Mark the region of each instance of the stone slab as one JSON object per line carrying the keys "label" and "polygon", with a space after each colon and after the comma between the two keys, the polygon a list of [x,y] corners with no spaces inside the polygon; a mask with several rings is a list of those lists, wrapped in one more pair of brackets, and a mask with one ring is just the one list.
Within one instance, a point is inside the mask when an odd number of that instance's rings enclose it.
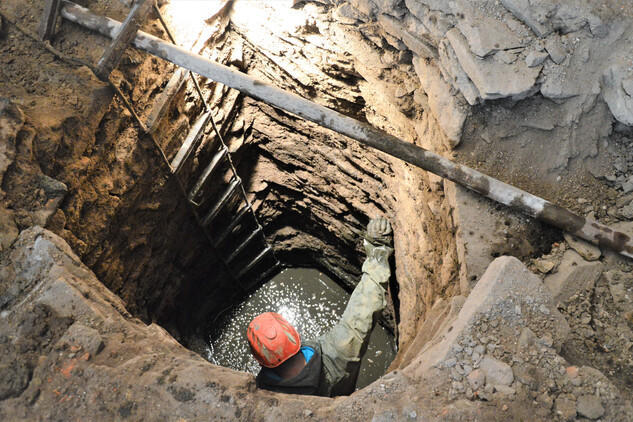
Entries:
{"label": "stone slab", "polygon": [[486,374],[486,382],[495,385],[499,385],[510,386],[514,379],[512,368],[506,363],[487,355],[483,359],[480,365],[480,369]]}
{"label": "stone slab", "polygon": [[547,13],[550,12],[553,7],[551,3],[547,4],[541,0],[501,0],[501,3],[515,16],[529,27],[530,27],[537,36],[542,37],[547,35],[552,32],[553,29],[549,23],[547,17]]}
{"label": "stone slab", "polygon": [[451,91],[451,87],[447,83],[442,77],[438,69],[424,60],[418,57],[413,57],[414,70],[420,79],[423,91],[427,94],[429,107],[431,112],[450,141],[452,147],[457,146],[461,141],[462,130],[466,119],[466,108],[459,103],[456,95]]}
{"label": "stone slab", "polygon": [[518,99],[524,98],[532,89],[541,70],[541,66],[531,68],[522,60],[508,65],[494,56],[483,59],[473,54],[466,39],[457,28],[448,31],[446,35],[452,46],[462,67],[479,91],[483,99],[487,100],[511,97]]}
{"label": "stone slab", "polygon": [[466,39],[472,52],[476,55],[483,58],[498,51],[522,47],[523,46],[516,34],[508,28],[505,23],[496,19],[485,17],[481,17],[476,20],[463,20],[458,23],[457,27]]}
{"label": "stone slab", "polygon": [[452,84],[459,90],[470,105],[474,105],[478,103],[481,97],[477,89],[459,63],[453,48],[447,40],[442,40],[439,45],[438,52],[440,60],[439,62],[440,68],[445,79]]}
{"label": "stone slab", "polygon": [[382,14],[377,17],[379,23],[386,32],[400,40],[417,55],[424,58],[435,58],[437,54],[434,47],[432,47],[426,42],[410,32],[407,29],[400,21],[386,14]]}
{"label": "stone slab", "polygon": [[574,250],[567,250],[565,253],[556,273],[545,276],[544,283],[552,296],[553,303],[564,302],[575,294],[583,292],[592,287],[601,275],[603,268],[602,262],[597,261],[589,262],[584,259]]}
{"label": "stone slab", "polygon": [[566,241],[570,246],[573,249],[579,254],[587,261],[594,261],[600,258],[601,254],[600,248],[592,243],[565,232],[563,235]]}
{"label": "stone slab", "polygon": [[633,71],[630,66],[624,63],[613,65],[606,70],[603,75],[603,94],[604,98],[615,118],[626,125],[633,126]]}

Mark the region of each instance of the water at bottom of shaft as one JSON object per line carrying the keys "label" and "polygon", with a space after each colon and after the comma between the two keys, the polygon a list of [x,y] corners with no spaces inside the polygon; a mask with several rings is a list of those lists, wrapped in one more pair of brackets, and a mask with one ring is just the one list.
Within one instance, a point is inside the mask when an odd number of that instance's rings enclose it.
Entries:
{"label": "water at bottom of shaft", "polygon": [[[284,270],[223,316],[211,326],[208,341],[207,359],[215,364],[254,374],[259,372],[260,366],[250,353],[246,333],[248,325],[253,318],[263,312],[277,312],[286,318],[298,331],[302,339],[313,339],[329,331],[339,320],[349,299],[349,294],[332,280],[318,270],[306,268],[293,268]],[[383,375],[395,356],[395,342],[393,336],[384,328],[377,323],[370,337],[367,350],[362,359],[360,372],[356,387],[360,389],[374,381]]]}

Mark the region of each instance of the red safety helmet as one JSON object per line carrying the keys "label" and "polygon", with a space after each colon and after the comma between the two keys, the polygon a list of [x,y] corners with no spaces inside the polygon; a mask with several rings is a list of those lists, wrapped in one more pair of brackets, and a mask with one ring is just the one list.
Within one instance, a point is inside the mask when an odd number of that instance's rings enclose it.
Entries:
{"label": "red safety helmet", "polygon": [[248,327],[247,334],[252,353],[257,361],[265,367],[272,368],[278,366],[298,352],[301,346],[300,336],[294,327],[278,313],[268,312],[259,315],[252,320]]}

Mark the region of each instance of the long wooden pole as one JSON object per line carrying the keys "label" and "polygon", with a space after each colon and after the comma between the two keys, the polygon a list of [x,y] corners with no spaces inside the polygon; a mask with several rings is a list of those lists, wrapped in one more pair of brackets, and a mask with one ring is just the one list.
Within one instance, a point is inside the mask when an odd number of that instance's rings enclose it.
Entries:
{"label": "long wooden pole", "polygon": [[[488,176],[476,170],[451,161],[439,155],[407,142],[364,123],[249,76],[143,32],[138,32],[132,44],[139,49],[242,92],[247,95],[297,115],[428,171],[468,188],[487,197],[589,241],[602,245],[628,257],[633,257],[633,243],[628,235],[581,216],[541,198]],[[88,10],[69,1],[63,0],[62,17],[109,37],[115,36],[121,23],[92,13]]]}

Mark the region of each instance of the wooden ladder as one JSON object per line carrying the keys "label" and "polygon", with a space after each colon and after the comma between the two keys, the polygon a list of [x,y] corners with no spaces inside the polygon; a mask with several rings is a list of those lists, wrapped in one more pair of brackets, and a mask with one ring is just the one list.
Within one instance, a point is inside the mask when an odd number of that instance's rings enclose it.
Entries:
{"label": "wooden ladder", "polygon": [[[186,82],[187,77],[191,78],[203,106],[203,112],[197,117],[179,150],[170,163],[172,173],[188,193],[187,198],[199,222],[231,277],[247,293],[281,266],[268,242],[263,229],[258,220],[235,167],[228,148],[214,120],[212,112],[193,72],[178,67],[155,102],[147,120],[143,123],[131,108],[130,104],[120,91],[113,85],[139,123],[141,128],[153,136],[162,120],[167,114],[176,95]],[[132,3],[119,0],[131,9],[120,29],[98,62],[94,73],[102,80],[109,81],[109,75],[118,65],[125,51],[136,35],[144,20],[152,9],[156,13],[172,43],[177,44],[173,34],[154,0],[136,0]],[[202,143],[209,123],[211,122],[215,136],[211,143],[216,149],[200,176],[190,188],[186,186],[181,174],[190,161],[190,157]],[[61,0],[46,0],[39,30],[40,39],[47,40],[53,35],[59,12]],[[212,177],[223,167],[227,168],[231,175],[228,183],[221,177]],[[211,188],[221,186],[219,195]]]}
{"label": "wooden ladder", "polygon": [[[170,108],[172,101],[183,86],[188,76],[192,79],[203,106],[203,112],[196,118],[178,151],[170,163],[173,174],[180,179],[181,183],[188,191],[188,200],[192,206],[202,227],[231,276],[244,291],[249,291],[281,267],[267,239],[264,230],[258,220],[235,167],[229,150],[214,119],[213,114],[194,74],[178,67],[155,103],[145,124],[150,133],[154,133]],[[180,177],[192,157],[206,138],[205,134],[210,122],[213,129],[214,139],[208,140],[214,153],[207,163],[198,163],[203,170],[200,176],[190,187],[185,179]],[[173,44],[176,40],[157,6],[153,7]],[[231,177],[227,183],[223,177],[215,177],[223,167],[227,167]]]}

